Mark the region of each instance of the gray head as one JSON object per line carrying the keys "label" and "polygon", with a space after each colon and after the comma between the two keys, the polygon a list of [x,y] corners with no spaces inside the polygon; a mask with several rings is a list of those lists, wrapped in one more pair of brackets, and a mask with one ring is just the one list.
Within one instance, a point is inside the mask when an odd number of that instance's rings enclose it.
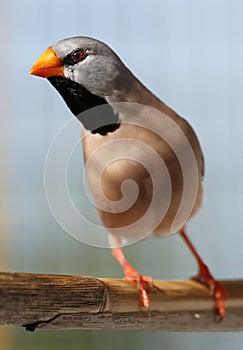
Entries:
{"label": "gray head", "polygon": [[[114,52],[114,51],[101,41],[86,37],[74,37],[62,40],[54,44],[49,50],[49,57],[45,52],[32,68],[31,73],[37,75],[48,78],[57,74],[58,76],[62,75],[66,78],[71,80],[81,85],[93,94],[104,98],[108,97],[126,86],[132,78],[132,74],[124,65],[118,56]],[[55,60],[55,65],[59,65],[59,72],[52,69],[43,73],[40,66],[47,68],[48,64],[47,60],[51,55],[55,55],[57,59],[58,63]],[[61,72],[60,65],[62,69]]]}
{"label": "gray head", "polygon": [[[114,130],[119,127],[119,119],[116,112],[109,106],[109,102],[120,102],[124,89],[127,94],[129,89],[133,90],[133,85],[136,80],[132,74],[125,66],[117,55],[105,44],[97,40],[86,37],[75,37],[62,40],[47,49],[41,57],[37,61],[29,73],[39,76],[47,78],[60,94],[74,115],[82,122],[85,127],[93,132],[97,132],[105,134]],[[106,104],[106,112],[102,118],[102,123],[105,125],[100,125],[101,121],[99,115],[94,112],[90,116],[83,112],[102,104]]]}
{"label": "gray head", "polygon": [[107,45],[97,40],[85,37],[76,37],[72,38],[66,39],[60,41],[53,46],[54,50],[63,61],[64,65],[64,76],[82,85],[93,94],[103,97],[109,96],[115,90],[120,88],[127,73],[127,71],[120,59]]}

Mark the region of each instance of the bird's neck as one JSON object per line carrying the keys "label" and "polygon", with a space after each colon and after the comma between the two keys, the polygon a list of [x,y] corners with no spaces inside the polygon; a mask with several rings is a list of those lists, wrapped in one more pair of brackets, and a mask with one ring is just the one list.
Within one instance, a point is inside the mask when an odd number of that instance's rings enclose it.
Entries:
{"label": "bird's neck", "polygon": [[103,135],[116,130],[120,124],[118,115],[114,112],[105,99],[95,95],[90,92],[81,85],[75,82],[70,80],[63,77],[49,77],[48,79],[50,82],[60,94],[64,100],[71,111],[83,125],[86,129],[91,131],[93,133],[99,133]]}
{"label": "bird's neck", "polygon": [[123,102],[125,102],[124,107],[126,110],[127,103],[133,103],[138,104],[157,109],[164,113],[170,117],[174,118],[177,114],[175,112],[158,98],[148,89],[135,77],[133,75],[133,83],[128,86],[124,89],[119,89],[118,91],[114,91],[112,95],[106,98],[109,104],[113,105],[114,107],[113,109],[119,114],[127,111],[123,111]]}
{"label": "bird's neck", "polygon": [[[93,94],[81,85],[71,80],[64,77],[49,77],[48,79],[50,82],[60,94],[71,111],[83,125],[85,128],[93,133],[98,133],[105,136],[108,132],[112,132],[119,128],[121,120],[123,122],[122,115],[126,114],[128,104],[133,103],[148,106],[158,109],[167,115],[173,118],[175,117],[176,113],[162,102],[154,95],[137,79],[131,75],[134,79],[130,79],[130,84],[126,84],[124,88],[115,88],[110,95],[103,98],[94,94]],[[133,113],[130,113],[131,118]],[[128,109],[131,112],[131,108]]]}

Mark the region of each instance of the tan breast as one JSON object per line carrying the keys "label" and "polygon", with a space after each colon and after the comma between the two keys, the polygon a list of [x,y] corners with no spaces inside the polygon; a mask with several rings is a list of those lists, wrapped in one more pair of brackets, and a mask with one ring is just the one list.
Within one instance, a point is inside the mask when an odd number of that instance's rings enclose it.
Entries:
{"label": "tan breast", "polygon": [[169,117],[164,117],[149,114],[150,119],[148,124],[148,110],[143,113],[139,113],[138,119],[134,118],[133,123],[123,115],[123,122],[118,130],[104,136],[89,133],[85,130],[82,131],[82,138],[84,157],[87,176],[100,218],[110,232],[130,241],[152,234],[159,235],[168,234],[176,231],[200,208],[202,197],[202,184],[203,161],[200,146],[195,134],[190,126],[184,119],[177,117],[171,127]]}

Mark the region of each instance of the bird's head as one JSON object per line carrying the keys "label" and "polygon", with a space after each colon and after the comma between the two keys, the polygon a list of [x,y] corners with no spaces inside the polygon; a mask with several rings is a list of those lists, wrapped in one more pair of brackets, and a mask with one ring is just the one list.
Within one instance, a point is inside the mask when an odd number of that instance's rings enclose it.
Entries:
{"label": "bird's head", "polygon": [[[137,80],[133,75],[126,67],[112,49],[102,42],[88,37],[74,37],[62,40],[50,47],[43,53],[30,70],[31,74],[48,79],[61,95],[72,112],[82,123],[87,129],[94,133],[106,134],[117,129],[120,124],[118,113],[111,108],[110,103],[124,101],[123,96],[129,95],[129,88],[132,92]],[[95,107],[101,105],[106,105],[106,110],[101,119],[99,113],[91,107]],[[92,115],[88,115],[84,112],[92,108],[92,111]]]}
{"label": "bird's head", "polygon": [[86,89],[91,93],[102,98],[107,98],[128,84],[131,74],[121,61],[119,57],[104,43],[94,39],[86,37],[74,37],[59,41],[51,47],[48,48],[32,67],[30,71],[31,74],[50,79],[54,76],[67,79],[78,84]]}
{"label": "bird's head", "polygon": [[[132,81],[134,84],[134,78],[131,72],[125,66],[117,55],[105,44],[95,39],[84,37],[74,37],[62,40],[50,47],[43,53],[30,70],[31,74],[48,79],[57,90],[63,98],[73,114],[81,121],[85,128],[94,133],[106,134],[115,130],[119,127],[120,123],[119,117],[108,103],[121,101],[124,89],[132,88]],[[105,105],[106,110],[101,119],[99,111],[93,108],[100,105]],[[86,111],[92,109],[92,113],[87,114]]]}

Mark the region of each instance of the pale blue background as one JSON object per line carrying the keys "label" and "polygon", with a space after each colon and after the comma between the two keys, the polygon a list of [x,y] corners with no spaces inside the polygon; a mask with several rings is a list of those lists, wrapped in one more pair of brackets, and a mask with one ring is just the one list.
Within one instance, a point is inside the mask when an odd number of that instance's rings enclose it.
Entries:
{"label": "pale blue background", "polygon": [[[60,127],[71,118],[71,114],[55,90],[45,81],[28,75],[28,70],[44,49],[57,40],[74,35],[85,35],[98,38],[111,46],[141,81],[165,102],[188,119],[198,133],[205,154],[206,166],[205,193],[204,207],[190,225],[189,230],[191,237],[216,276],[223,279],[243,277],[243,229],[242,203],[243,199],[243,140],[242,93],[243,71],[243,2],[239,0],[154,0],[150,1],[132,0],[115,1],[109,0],[71,0],[67,1],[47,0],[7,0],[4,7],[4,39],[1,45],[0,61],[5,73],[1,80],[4,87],[5,116],[1,118],[6,156],[3,162],[7,167],[7,186],[3,194],[6,205],[8,234],[3,243],[9,257],[9,270],[50,273],[66,273],[113,277],[122,277],[122,271],[111,255],[109,250],[92,248],[78,243],[63,232],[53,218],[46,203],[43,182],[44,163],[49,145]],[[106,332],[74,331],[56,332],[38,331],[31,335],[20,329],[12,329],[12,349],[114,349],[154,348],[171,349],[212,349],[217,350],[238,349],[242,346],[243,334],[223,333],[211,334],[151,332]],[[126,249],[127,256],[137,269],[146,275],[161,279],[186,278],[195,273],[196,264],[178,236],[158,240],[148,240]],[[81,152],[76,151],[71,163],[72,191],[77,198],[81,184],[78,176],[82,169]],[[80,195],[80,206],[85,206]]]}

